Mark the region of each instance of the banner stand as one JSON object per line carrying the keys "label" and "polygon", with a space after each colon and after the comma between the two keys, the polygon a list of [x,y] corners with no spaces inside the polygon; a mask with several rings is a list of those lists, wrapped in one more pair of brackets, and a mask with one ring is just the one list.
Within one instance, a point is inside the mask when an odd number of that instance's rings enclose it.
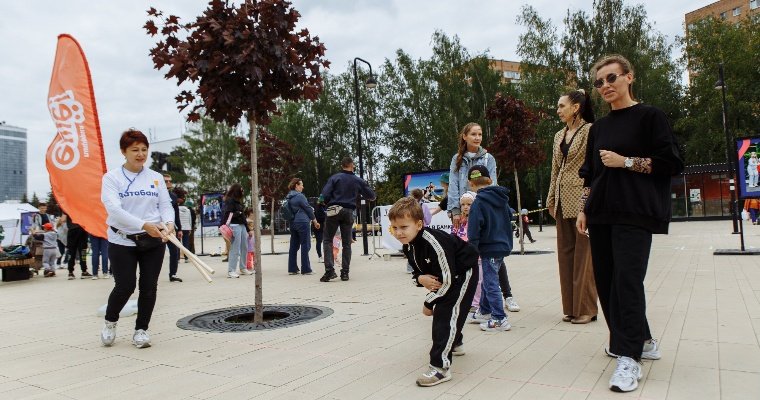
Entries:
{"label": "banner stand", "polygon": [[204,227],[218,227],[222,214],[221,206],[224,194],[220,192],[203,193],[199,202],[201,206],[200,211],[201,252],[198,256],[213,256],[213,254],[205,253],[204,244]]}

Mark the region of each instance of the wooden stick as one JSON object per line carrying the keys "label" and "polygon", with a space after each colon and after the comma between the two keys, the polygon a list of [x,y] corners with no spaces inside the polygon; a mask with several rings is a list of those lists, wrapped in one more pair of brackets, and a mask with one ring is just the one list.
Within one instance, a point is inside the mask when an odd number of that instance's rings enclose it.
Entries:
{"label": "wooden stick", "polygon": [[191,263],[208,282],[211,283],[212,279],[208,272],[213,273],[215,271],[208,266],[196,256],[182,245],[180,241],[172,234],[166,235],[167,239],[180,249],[191,261]]}

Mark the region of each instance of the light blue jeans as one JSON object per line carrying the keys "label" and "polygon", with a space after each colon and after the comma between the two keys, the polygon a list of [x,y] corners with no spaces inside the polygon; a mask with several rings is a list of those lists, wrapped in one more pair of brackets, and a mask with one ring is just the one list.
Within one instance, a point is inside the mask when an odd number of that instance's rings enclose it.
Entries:
{"label": "light blue jeans", "polygon": [[232,229],[234,237],[230,246],[228,264],[228,272],[236,272],[236,270],[242,271],[246,269],[247,245],[248,238],[247,227],[242,224],[230,224],[230,228]]}
{"label": "light blue jeans", "polygon": [[499,270],[503,261],[502,257],[492,258],[481,257],[481,261],[483,274],[482,281],[482,286],[481,297],[479,307],[481,314],[491,314],[493,320],[502,320],[506,315],[504,308],[503,300],[499,282]]}

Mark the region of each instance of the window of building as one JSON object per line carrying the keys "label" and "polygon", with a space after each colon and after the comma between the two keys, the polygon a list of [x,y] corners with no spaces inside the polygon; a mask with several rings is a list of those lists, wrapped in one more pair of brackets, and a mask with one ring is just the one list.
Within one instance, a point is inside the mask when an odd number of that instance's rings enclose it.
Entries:
{"label": "window of building", "polygon": [[758,0],[751,0],[749,3],[750,9],[753,10],[759,7],[760,5]]}
{"label": "window of building", "polygon": [[733,16],[739,16],[741,13],[741,7],[737,7],[733,9]]}
{"label": "window of building", "polygon": [[727,12],[724,12],[720,13],[720,18],[724,20],[727,18]]}

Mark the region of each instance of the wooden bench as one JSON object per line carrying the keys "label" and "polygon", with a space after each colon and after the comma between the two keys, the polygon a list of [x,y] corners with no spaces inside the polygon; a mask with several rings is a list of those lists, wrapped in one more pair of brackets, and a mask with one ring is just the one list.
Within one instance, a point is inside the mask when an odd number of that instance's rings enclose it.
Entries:
{"label": "wooden bench", "polygon": [[4,260],[0,261],[0,270],[2,270],[2,281],[7,282],[21,280],[26,280],[30,279],[33,273],[30,269],[35,261],[33,257],[24,259]]}

